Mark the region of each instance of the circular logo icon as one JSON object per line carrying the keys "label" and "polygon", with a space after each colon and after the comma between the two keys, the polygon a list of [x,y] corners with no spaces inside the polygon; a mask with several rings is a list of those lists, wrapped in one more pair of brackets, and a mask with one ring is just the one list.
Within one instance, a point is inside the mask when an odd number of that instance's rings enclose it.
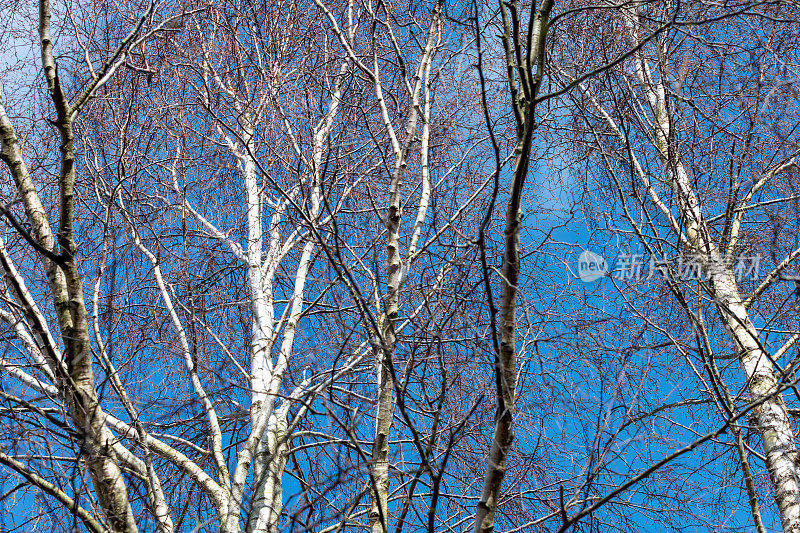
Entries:
{"label": "circular logo icon", "polygon": [[608,271],[606,261],[601,255],[585,250],[580,255],[578,261],[578,276],[580,280],[586,283],[592,282],[607,275]]}

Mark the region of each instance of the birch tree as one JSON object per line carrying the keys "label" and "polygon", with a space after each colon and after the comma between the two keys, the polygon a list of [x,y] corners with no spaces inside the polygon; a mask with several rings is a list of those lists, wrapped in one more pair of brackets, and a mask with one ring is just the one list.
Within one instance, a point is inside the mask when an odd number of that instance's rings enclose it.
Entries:
{"label": "birch tree", "polygon": [[[281,481],[289,442],[287,413],[312,380],[300,380],[287,395],[282,387],[300,317],[304,310],[304,285],[314,257],[312,230],[320,213],[321,160],[337,113],[346,61],[336,67],[325,109],[312,128],[310,150],[296,139],[291,145],[303,168],[285,190],[273,182],[274,196],[268,196],[258,175],[264,132],[255,129],[280,107],[275,75],[281,75],[279,64],[251,65],[238,49],[229,56],[219,56],[219,40],[236,43],[242,27],[219,25],[197,42],[195,93],[211,117],[209,134],[199,137],[225,150],[234,161],[245,193],[246,238],[239,243],[186,193],[186,181],[179,179],[190,144],[174,131],[159,138],[158,161],[148,169],[157,181],[142,182],[139,166],[153,154],[128,137],[142,117],[141,108],[96,106],[84,125],[108,110],[113,119],[82,138],[85,171],[93,177],[93,188],[83,188],[84,194],[94,194],[102,212],[95,213],[103,228],[91,314],[84,306],[75,240],[71,237],[76,170],[72,127],[78,112],[121,65],[129,67],[135,74],[114,87],[136,91],[155,76],[167,76],[166,65],[147,63],[151,43],[139,33],[153,9],[152,5],[98,73],[93,70],[90,45],[83,48],[92,78],[71,104],[56,75],[49,33],[49,4],[41,4],[42,61],[59,118],[62,137],[61,222],[66,253],[58,249],[39,198],[25,166],[19,138],[3,108],[4,158],[26,203],[27,219],[36,221],[32,236],[6,213],[47,266],[67,348],[61,348],[52,340],[47,323],[5,247],[3,263],[11,298],[28,310],[23,322],[10,314],[6,317],[47,377],[43,382],[17,369],[18,378],[59,405],[63,399],[87,442],[86,457],[92,477],[89,499],[96,497],[106,517],[95,521],[69,496],[6,455],[7,465],[76,512],[90,527],[133,532],[137,525],[118,461],[144,481],[150,502],[146,507],[159,531],[173,531],[173,512],[161,489],[162,465],[153,466],[154,454],[189,476],[211,502],[221,531],[239,531],[243,515],[248,531],[275,531],[282,508]],[[198,462],[153,435],[153,421],[147,419],[132,400],[106,346],[123,344],[113,330],[121,321],[100,322],[100,295],[109,261],[117,271],[119,231],[128,235],[133,261],[148,276],[128,281],[154,284],[155,309],[163,310],[178,356],[194,397],[188,400],[202,411],[208,442],[198,445],[176,436],[165,436],[212,460],[211,474]],[[240,362],[223,340],[216,336],[198,310],[193,293],[179,294],[171,266],[160,255],[172,246],[159,241],[165,229],[153,224],[151,204],[142,211],[138,194],[141,186],[161,204],[154,207],[168,219],[177,211],[185,232],[189,222],[204,236],[217,241],[245,269],[251,312],[250,361]],[[209,380],[199,340],[208,336],[241,373],[251,394],[248,436],[237,450],[235,462],[230,462],[231,422],[242,405],[235,401],[220,415],[220,390]],[[104,411],[94,388],[90,340],[124,410],[125,422]],[[299,247],[293,286],[280,316],[276,316],[274,282],[282,260]],[[224,13],[187,8],[148,32],[147,37],[162,29],[174,31],[191,22],[223,20]],[[230,58],[255,71],[254,87],[244,86],[217,67]],[[301,212],[304,224],[284,234],[286,211],[292,208]],[[140,447],[141,460],[112,433],[133,437],[134,448]],[[211,109],[211,99],[223,94],[228,100],[221,109]],[[272,44],[278,53],[294,43],[281,42],[279,35]],[[149,143],[159,131],[138,130]],[[178,115],[170,125],[193,127]],[[209,523],[197,509],[196,528]],[[256,31],[255,25],[244,25],[244,38]],[[162,37],[154,46],[168,46],[171,39]],[[179,527],[183,523],[190,500],[180,513]],[[293,11],[287,11],[288,22],[298,22]],[[201,11],[211,19],[191,19]],[[265,222],[265,205],[273,211]],[[77,42],[84,36],[76,25]],[[225,122],[233,115],[233,129]],[[43,358],[48,348],[53,360]],[[61,373],[69,380],[62,386]]]}
{"label": "birch tree", "polygon": [[[89,342],[89,328],[81,275],[78,265],[74,221],[76,178],[74,123],[88,102],[124,62],[133,47],[142,42],[155,28],[142,34],[143,25],[151,20],[154,4],[146,10],[108,56],[100,58],[95,69],[88,55],[86,59],[91,75],[84,87],[75,94],[68,95],[60,78],[54,52],[54,34],[51,24],[53,16],[50,2],[44,1],[38,4],[38,45],[46,88],[52,103],[48,112],[59,137],[58,212],[54,218],[45,208],[26,164],[21,139],[4,104],[0,102],[0,127],[2,131],[2,158],[11,176],[29,228],[21,228],[22,235],[36,251],[47,273],[47,285],[55,312],[62,343],[56,343],[49,326],[10,257],[4,243],[0,244],[7,290],[23,314],[18,317],[6,317],[14,322],[24,320],[18,331],[33,352],[38,368],[52,381],[46,389],[35,379],[31,383],[62,399],[81,443],[81,456],[91,477],[97,502],[109,531],[137,531],[119,462],[113,451],[114,437],[105,422],[105,416],[98,400]],[[66,505],[71,506],[88,527],[99,527],[78,504],[53,484],[43,482],[17,461],[3,454],[3,464],[22,474]],[[4,206],[4,213],[19,228],[12,214]],[[51,218],[57,219],[58,229],[54,229]]]}
{"label": "birch tree", "polygon": [[[766,531],[759,507],[770,500],[757,493],[750,464],[755,455],[768,473],[783,531],[798,530],[797,446],[789,408],[795,381],[792,351],[798,337],[794,325],[785,322],[784,309],[767,295],[785,293],[787,286],[781,283],[800,253],[791,243],[794,226],[776,225],[772,209],[784,209],[794,201],[797,143],[785,114],[774,107],[787,104],[794,55],[778,59],[774,47],[792,48],[780,37],[794,18],[790,6],[760,9],[755,5],[737,20],[742,32],[731,32],[720,42],[710,44],[695,29],[667,33],[596,84],[582,84],[576,98],[590,127],[585,137],[617,198],[616,216],[628,222],[637,240],[653,257],[690,257],[700,269],[701,277],[686,284],[674,269],[664,282],[683,311],[697,341],[696,357],[709,393],[723,419],[746,401],[758,401],[752,420],[763,452],[752,452],[741,437],[742,426],[734,426],[733,436],[756,530]],[[642,5],[624,11],[625,38],[634,42],[668,11]],[[760,258],[760,276],[745,276],[743,257]],[[725,359],[739,360],[741,377],[732,376]],[[719,346],[720,334],[729,342],[731,355]],[[695,16],[707,16],[700,7]]]}
{"label": "birch tree", "polygon": [[[339,118],[343,90],[360,66],[349,51],[338,56],[322,48],[323,68],[307,70],[305,48],[330,38],[308,23],[300,6],[275,4],[269,12],[282,15],[276,20],[265,19],[255,5],[238,4],[218,7],[188,6],[162,25],[166,31],[152,42],[138,41],[125,59],[126,70],[85,121],[82,168],[88,176],[83,192],[102,231],[86,233],[103,245],[95,258],[91,321],[95,351],[122,408],[108,406],[102,431],[115,432],[115,455],[144,482],[151,502],[142,509],[163,530],[216,523],[221,531],[276,531],[282,511],[282,484],[293,435],[314,396],[355,369],[371,351],[360,348],[337,368],[291,369],[294,341],[304,309],[305,287],[316,253],[332,253],[324,230],[363,179],[346,168],[336,153],[349,143],[331,139]],[[396,157],[388,206],[394,213],[388,249],[396,250],[400,237],[401,184],[419,121],[422,125],[419,210],[409,226],[411,239],[405,258],[391,253],[389,292],[397,292],[419,249],[431,191],[429,160],[432,59],[441,40],[440,5],[432,14],[419,65],[408,88],[411,105],[406,121],[406,140],[398,142],[385,102],[378,117]],[[388,427],[393,417],[394,370],[381,361],[392,356],[397,317],[389,319],[379,299],[374,316],[351,277],[348,296],[355,299],[377,357],[381,422],[373,469],[378,486],[371,521],[386,528],[388,469]],[[197,414],[183,420],[187,427],[178,434],[155,429],[172,425],[165,412],[150,409],[158,396]],[[152,309],[153,324],[141,324],[126,308],[114,318],[118,287],[127,287],[126,302],[138,302]],[[241,269],[248,312],[238,316],[237,294],[208,290],[210,279],[234,284]],[[120,350],[136,353],[153,335],[167,356],[161,369],[152,370],[159,358],[149,348],[137,362],[113,360]],[[333,39],[353,39],[361,18],[377,16],[362,6],[351,7],[343,31],[333,30]],[[189,501],[180,501],[180,491],[163,494],[163,476],[192,479],[184,489]],[[51,395],[53,388],[9,364],[21,382]],[[218,182],[222,187],[209,198],[194,177]],[[159,376],[144,388],[133,383],[137,372],[154,372]],[[231,319],[250,324],[243,360],[240,328]],[[347,284],[348,265],[333,263],[337,278]],[[352,183],[324,177],[328,164]],[[380,96],[380,73],[376,66],[371,88]],[[357,153],[352,162],[369,175],[371,160],[365,165]],[[450,225],[477,195],[472,194],[454,213]],[[132,507],[122,487],[110,493]],[[288,269],[294,271],[289,285],[278,277]],[[198,161],[209,157],[219,165],[216,170]],[[132,97],[128,104],[116,96],[126,92]],[[301,101],[292,90],[318,101]],[[331,289],[323,284],[316,303]],[[243,425],[243,408],[249,404],[249,416]],[[383,144],[364,152],[374,156]],[[296,382],[284,383],[288,371]],[[17,329],[24,344],[25,329]],[[235,196],[227,201],[228,187]]]}
{"label": "birch tree", "polygon": [[[676,528],[720,526],[724,518],[698,516],[691,506],[707,505],[728,456],[742,470],[758,528],[760,457],[784,466],[791,447],[760,453],[748,435],[747,416],[791,430],[786,390],[793,391],[789,308],[769,298],[784,281],[790,229],[780,230],[772,243],[747,237],[748,216],[793,196],[757,197],[793,173],[793,130],[772,106],[777,132],[762,186],[725,204],[728,237],[712,237],[723,219],[706,213],[712,195],[690,178],[703,167],[683,153],[682,109],[698,82],[671,64],[676,36],[706,41],[734,15],[753,16],[760,6],[689,8],[551,2],[482,4],[231,0],[223,2],[108,6],[107,20],[71,2],[40,9],[36,68],[45,78],[5,76],[0,117],[5,180],[0,186],[4,223],[0,251],[4,283],[0,296],[2,464],[10,484],[0,486],[0,503],[46,530],[262,533],[351,531],[646,530],[651,515]],[[784,251],[765,287],[748,298],[723,260],[701,313],[681,298],[706,357],[696,366],[666,299],[656,308],[614,318],[609,295],[576,288],[557,277],[568,248],[563,239],[580,204],[552,201],[567,190],[557,169],[577,142],[610,171],[632,167],[654,192],[635,197],[642,214],[660,211],[673,235],[652,224],[641,241],[675,243],[699,251],[754,246]],[[736,347],[745,371],[737,381],[717,352],[723,330]],[[786,72],[761,101],[791,103]],[[701,384],[675,401],[666,387],[674,380]],[[758,330],[784,326],[779,349]],[[732,106],[722,90],[709,97],[721,110]],[[686,357],[679,373],[669,357],[675,351]],[[786,13],[764,10],[780,28]],[[792,499],[779,474],[776,494]],[[774,321],[759,319],[759,305],[771,310]],[[23,27],[24,8],[11,9]]]}

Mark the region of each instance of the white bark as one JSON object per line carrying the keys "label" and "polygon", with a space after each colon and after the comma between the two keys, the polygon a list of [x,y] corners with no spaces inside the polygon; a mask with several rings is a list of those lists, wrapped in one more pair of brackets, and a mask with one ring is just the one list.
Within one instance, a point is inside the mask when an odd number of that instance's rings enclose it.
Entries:
{"label": "white bark", "polygon": [[[482,491],[475,513],[473,533],[491,533],[494,529],[494,517],[500,501],[502,484],[507,468],[507,460],[514,438],[513,425],[514,421],[517,379],[516,316],[518,286],[520,273],[520,255],[521,205],[524,184],[528,174],[539,86],[543,77],[543,64],[551,10],[555,0],[544,0],[538,7],[535,13],[531,13],[527,50],[522,49],[523,35],[519,33],[516,2],[512,2],[509,7],[502,1],[500,6],[504,25],[503,43],[506,57],[512,108],[516,117],[517,139],[514,153],[515,162],[506,209],[500,300],[498,308],[499,319],[497,326],[491,316],[494,339],[494,371],[497,407],[489,452],[487,456]],[[484,271],[487,294],[491,296],[489,273]],[[515,50],[524,50],[525,56],[518,65]],[[517,83],[523,93],[517,95]],[[509,23],[509,10],[514,23]],[[494,310],[494,302],[490,302],[490,309]]]}
{"label": "white bark", "polygon": [[[0,318],[12,324],[17,337],[21,340],[27,351],[37,363],[38,367],[50,378],[49,382],[45,382],[27,373],[18,366],[0,359],[0,367],[20,382],[55,401],[64,401],[64,394],[54,384],[53,372],[49,367],[41,354],[43,350],[51,354],[51,361],[62,361],[61,352],[52,337],[41,313],[27,288],[24,280],[17,270],[1,237],[0,239],[0,270],[3,274],[7,285],[12,288],[14,297],[41,328],[37,336],[38,344],[34,342],[23,326],[21,320],[17,320],[11,313],[0,310]],[[146,465],[118,442],[114,442],[113,449],[119,460],[149,480],[148,493],[153,513],[160,532],[170,533],[173,528],[166,500],[158,478],[152,468],[152,464]]]}
{"label": "white bark", "polygon": [[[747,379],[752,401],[764,400],[755,409],[755,420],[766,458],[766,463],[774,490],[784,532],[800,533],[800,479],[798,469],[798,452],[794,434],[782,395],[778,392],[780,384],[773,362],[760,341],[758,332],[748,314],[739,293],[734,275],[729,266],[725,266],[719,257],[711,257],[709,268],[712,273],[712,286],[710,290],[716,306],[725,323],[728,334],[739,354],[742,369]],[[714,260],[720,261],[715,265]]]}
{"label": "white bark", "polygon": [[[0,105],[0,137],[3,150],[0,156],[8,167],[30,223],[36,250],[45,265],[53,303],[57,315],[65,350],[64,365],[58,360],[52,360],[51,371],[58,376],[69,414],[75,426],[86,437],[82,453],[92,480],[96,495],[111,532],[132,533],[138,531],[120,467],[109,451],[113,445],[113,437],[105,426],[95,387],[81,277],[76,261],[77,245],[73,236],[73,209],[75,180],[72,112],[57,78],[50,34],[50,8],[48,0],[41,0],[40,5],[40,30],[42,62],[49,91],[55,105],[61,142],[61,170],[59,175],[61,208],[58,246],[43,206],[23,159],[18,138],[1,100]],[[38,324],[35,329],[41,334],[47,328]],[[24,297],[24,292],[17,289],[19,295]],[[56,254],[62,258],[56,262]],[[29,318],[37,318],[33,312]]]}
{"label": "white bark", "polygon": [[167,310],[168,315],[178,338],[181,351],[192,386],[205,412],[209,422],[212,454],[219,474],[220,483],[224,488],[228,483],[228,471],[226,461],[222,451],[222,434],[217,413],[201,382],[183,325],[175,310],[170,294],[162,275],[160,266],[156,257],[143,244],[134,225],[129,223],[133,241],[137,247],[153,266],[153,270],[162,300]]}
{"label": "white bark", "polygon": [[287,422],[288,408],[291,404],[287,402],[272,414],[266,430],[258,446],[258,451],[254,460],[254,492],[247,527],[247,533],[277,533],[279,521],[283,506],[283,491],[282,478],[288,458],[288,453],[291,443],[291,436],[287,431]]}
{"label": "white bark", "polygon": [[[406,121],[406,136],[401,146],[397,138],[386,107],[379,75],[378,58],[374,56],[374,70],[371,74],[376,97],[394,152],[394,172],[391,178],[389,190],[389,203],[386,218],[387,239],[386,294],[382,310],[378,309],[380,331],[376,332],[373,348],[375,352],[377,387],[377,397],[375,435],[372,448],[370,529],[372,533],[387,533],[389,528],[388,499],[390,482],[389,467],[389,436],[394,417],[394,363],[397,339],[397,322],[400,306],[400,294],[426,215],[430,192],[428,171],[429,117],[426,113],[430,108],[428,85],[431,64],[438,47],[441,29],[440,18],[443,2],[436,2],[432,11],[423,52],[411,84],[406,84],[410,93],[411,105]],[[402,208],[402,190],[412,142],[416,134],[422,110],[423,134],[422,164],[423,168],[423,188],[405,268],[400,248]],[[426,98],[423,109],[419,102],[421,97]]]}
{"label": "white bark", "polygon": [[[116,369],[107,354],[100,329],[99,318],[99,304],[100,288],[106,265],[106,258],[108,242],[106,230],[104,231],[103,250],[100,262],[92,300],[92,323],[95,340],[101,359],[106,368],[107,374],[115,390],[134,426],[143,455],[144,460],[140,460],[117,442],[114,448],[119,460],[125,464],[135,464],[135,470],[146,479],[146,486],[152,512],[158,533],[172,533],[174,529],[170,509],[154,467],[147,439],[147,433],[140,421],[136,410],[127,393]],[[105,216],[105,230],[107,229],[110,210],[107,205]]]}
{"label": "white bark", "polygon": [[[733,245],[722,251],[712,238],[697,195],[680,155],[672,145],[672,120],[670,116],[664,79],[669,69],[662,51],[658,74],[654,76],[642,49],[635,56],[634,70],[638,85],[646,100],[641,107],[649,107],[652,118],[652,142],[663,166],[666,179],[678,201],[682,228],[647,177],[635,155],[630,154],[635,173],[647,192],[647,196],[669,222],[678,239],[699,259],[710,280],[705,287],[725,325],[728,336],[736,348],[752,401],[759,402],[754,417],[756,428],[760,435],[784,532],[800,532],[800,477],[795,437],[780,389],[779,371],[759,338],[759,333],[747,311],[750,301],[745,302],[740,294],[733,268]],[[583,92],[597,109],[621,142],[626,142],[625,136],[614,120],[585,86],[580,86]],[[639,36],[639,16],[634,9],[628,9],[626,21],[629,33],[635,41]],[[748,194],[736,208],[732,238],[737,240],[743,209],[753,194]],[[764,175],[754,186],[754,191],[795,162],[791,160]]]}

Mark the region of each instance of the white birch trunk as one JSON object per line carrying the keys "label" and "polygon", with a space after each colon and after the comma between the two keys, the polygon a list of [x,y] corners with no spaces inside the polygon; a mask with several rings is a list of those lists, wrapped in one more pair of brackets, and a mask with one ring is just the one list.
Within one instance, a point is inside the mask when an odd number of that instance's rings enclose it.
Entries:
{"label": "white birch trunk", "polygon": [[800,533],[800,480],[798,476],[798,453],[794,434],[783,398],[779,391],[779,381],[769,354],[764,351],[757,331],[744,306],[736,285],[734,274],[728,266],[720,264],[716,269],[712,263],[712,295],[717,308],[725,323],[728,334],[739,354],[741,366],[747,380],[752,401],[762,401],[754,410],[756,426],[762,441],[767,467],[774,491],[784,533]]}
{"label": "white birch trunk", "polygon": [[290,436],[287,431],[288,402],[275,412],[270,418],[268,426],[260,443],[254,463],[254,475],[255,484],[251,511],[247,526],[247,533],[277,533],[279,521],[283,506],[282,476],[286,466],[290,443]]}
{"label": "white birch trunk", "polygon": [[[72,120],[66,98],[59,85],[52,53],[52,43],[50,35],[50,6],[46,0],[40,3],[40,29],[42,60],[49,91],[56,107],[61,141],[61,172],[59,178],[61,189],[61,213],[58,245],[38,194],[24,162],[16,132],[0,99],[0,157],[8,167],[23,205],[47,273],[48,282],[64,345],[66,369],[57,361],[52,361],[51,371],[58,376],[70,417],[85,439],[82,451],[102,511],[112,533],[133,533],[138,532],[121,470],[110,450],[113,446],[114,438],[106,427],[102,410],[96,393],[81,276],[76,260],[77,246],[74,240],[72,227],[75,177]],[[59,252],[63,260],[58,265],[51,257]]]}
{"label": "white birch trunk", "polygon": [[[761,438],[766,461],[783,529],[787,533],[800,533],[800,474],[798,470],[798,454],[795,437],[780,389],[775,366],[759,339],[759,334],[749,315],[738,288],[732,264],[734,258],[722,254],[705,221],[697,194],[682,161],[671,144],[672,123],[667,104],[667,93],[664,82],[669,67],[663,58],[656,78],[653,74],[642,50],[636,54],[635,71],[640,87],[646,96],[654,118],[653,141],[672,189],[677,197],[684,225],[683,232],[673,224],[680,237],[700,260],[710,279],[705,289],[710,295],[719,314],[724,322],[728,336],[736,348],[752,402],[760,402],[755,409],[756,428]],[[629,9],[626,21],[629,32],[635,40],[639,35],[639,16],[634,9]],[[669,210],[658,198],[637,164],[637,171],[657,206],[667,215]],[[606,112],[604,115],[619,136],[621,132]],[[667,58],[663,50],[660,57]]]}
{"label": "white birch trunk", "polygon": [[[555,0],[544,0],[531,16],[528,45],[522,65],[516,65],[519,74],[514,73],[516,59],[511,49],[521,49],[522,35],[518,33],[517,24],[509,25],[508,10],[516,17],[516,2],[512,3],[510,9],[501,3],[504,31],[502,38],[506,56],[512,104],[517,122],[517,142],[515,148],[515,162],[506,210],[499,316],[497,327],[492,316],[492,328],[496,329],[494,372],[497,404],[490,448],[487,457],[482,492],[475,512],[473,533],[491,533],[494,529],[494,517],[500,501],[502,484],[507,468],[508,455],[514,438],[513,425],[514,421],[517,377],[516,328],[516,314],[520,259],[521,204],[524,185],[529,169],[532,138],[535,125],[536,100],[543,73],[543,63],[550,15]],[[491,294],[490,283],[486,278],[487,294]],[[517,83],[523,93],[517,97]],[[488,270],[483,276],[489,276]]]}

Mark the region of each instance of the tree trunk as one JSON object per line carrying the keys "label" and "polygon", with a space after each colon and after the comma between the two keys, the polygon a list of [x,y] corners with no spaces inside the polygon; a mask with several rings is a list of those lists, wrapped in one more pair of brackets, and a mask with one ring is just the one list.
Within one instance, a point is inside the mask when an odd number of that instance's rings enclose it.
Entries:
{"label": "tree trunk", "polygon": [[797,465],[798,453],[789,417],[782,396],[778,391],[779,383],[769,354],[765,352],[759,340],[759,335],[746,310],[738,291],[733,272],[717,258],[719,262],[710,266],[712,283],[710,290],[717,308],[724,321],[729,336],[739,354],[740,363],[748,383],[751,401],[760,403],[754,410],[756,426],[761,438],[767,467],[772,483],[784,533],[800,533],[800,482]]}
{"label": "tree trunk", "polygon": [[279,409],[271,418],[267,429],[264,434],[254,461],[254,491],[252,505],[247,526],[247,533],[277,533],[281,514],[283,493],[282,486],[282,477],[287,463],[290,444],[290,437],[287,433],[286,409]]}

